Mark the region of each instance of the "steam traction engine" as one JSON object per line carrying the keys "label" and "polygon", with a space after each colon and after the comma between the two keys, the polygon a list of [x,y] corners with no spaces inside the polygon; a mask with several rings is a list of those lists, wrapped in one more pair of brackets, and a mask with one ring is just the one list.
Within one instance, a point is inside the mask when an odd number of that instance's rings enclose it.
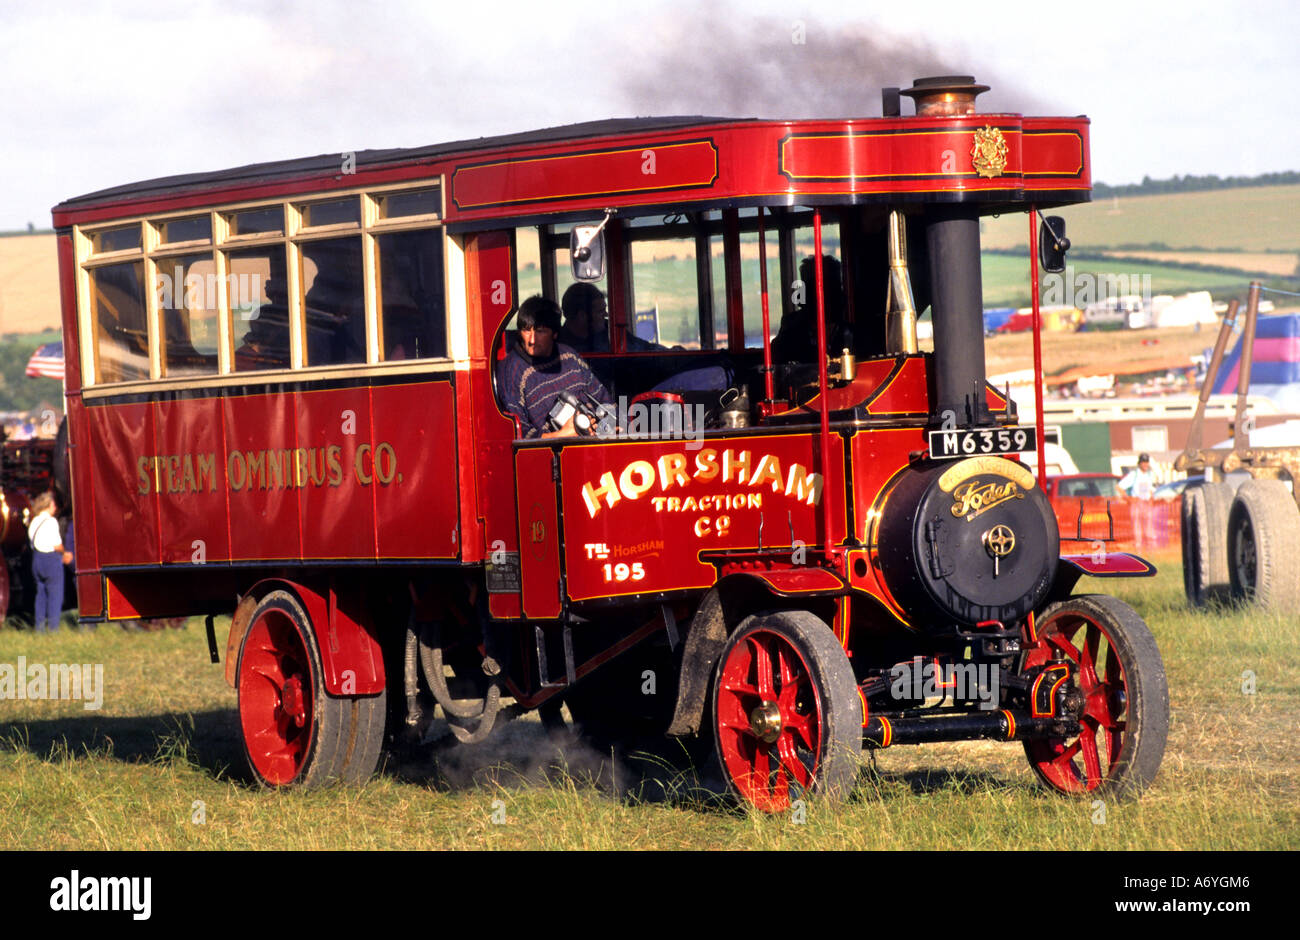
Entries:
{"label": "steam traction engine", "polygon": [[[616,121],[407,152],[358,154],[357,174],[344,177],[324,158],[139,185],[81,198],[55,209],[65,275],[65,333],[95,344],[87,309],[98,225],[144,224],[155,244],[170,216],[208,210],[228,222],[211,238],[219,272],[240,258],[222,240],[236,235],[244,211],[284,211],[296,220],[273,247],[292,261],[310,250],[313,197],[366,205],[359,221],[322,230],[374,241],[380,258],[353,273],[362,287],[368,363],[312,370],[311,315],[328,308],[328,297],[304,295],[304,273],[262,307],[265,323],[288,325],[292,352],[280,373],[236,369],[228,347],[202,382],[170,377],[156,360],[145,378],[122,386],[91,377],[110,358],[82,354],[69,373],[79,584],[83,618],[225,613],[239,596],[226,646],[226,678],[237,688],[245,744],[256,777],[269,786],[364,780],[373,773],[386,740],[418,737],[438,713],[460,741],[482,741],[509,716],[537,708],[549,723],[564,702],[580,730],[597,742],[706,744],[736,795],[768,812],[787,808],[796,794],[844,795],[851,789],[863,747],[981,738],[1021,742],[1037,776],[1061,792],[1130,792],[1150,784],[1161,762],[1168,720],[1168,690],[1153,636],[1133,609],[1108,596],[1071,596],[1080,575],[1152,575],[1148,563],[1126,554],[1064,554],[1051,506],[1016,454],[1032,448],[1042,429],[1019,425],[1014,404],[985,381],[980,267],[980,216],[1026,210],[1046,263],[1065,248],[1063,230],[1045,220],[1041,236],[1036,209],[1085,201],[1089,194],[1088,119],[976,113],[972,78],[923,79],[906,91],[917,115],[902,117],[898,89],[886,89],[884,118],[781,122],[697,118]],[[512,319],[526,275],[558,299],[561,273],[597,282],[608,299],[607,351],[583,353],[617,399],[658,410],[699,402],[704,420],[650,434],[636,416],[592,416],[590,437],[525,439],[505,408],[499,365],[513,345]],[[408,268],[387,264],[396,240],[383,232],[397,186],[442,193],[442,212],[421,224],[444,239],[447,349],[429,360],[388,355],[376,282]],[[638,245],[694,246],[697,309],[683,320],[696,339],[632,350],[626,337],[655,268]],[[928,307],[933,319],[933,352],[917,346],[916,316]],[[803,332],[815,351],[789,357],[783,334]],[[384,279],[383,300],[418,295]],[[808,253],[809,282],[796,284],[798,254]],[[780,289],[768,290],[769,245]],[[525,265],[525,246],[537,246],[541,265]],[[167,353],[149,325],[151,356]]]}

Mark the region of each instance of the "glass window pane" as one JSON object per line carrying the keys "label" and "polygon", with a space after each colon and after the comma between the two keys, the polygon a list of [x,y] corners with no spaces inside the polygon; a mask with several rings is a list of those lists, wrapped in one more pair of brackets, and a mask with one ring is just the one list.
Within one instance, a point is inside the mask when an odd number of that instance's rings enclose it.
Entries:
{"label": "glass window pane", "polygon": [[395,218],[422,215],[438,215],[441,211],[441,197],[439,188],[408,191],[380,195],[379,200],[380,218]]}
{"label": "glass window pane", "polygon": [[92,234],[93,252],[102,253],[133,249],[139,250],[141,246],[141,231],[139,222],[128,226],[103,230]]}
{"label": "glass window pane", "polygon": [[343,199],[307,204],[302,207],[304,227],[313,227],[360,222],[359,198],[354,196]]}
{"label": "glass window pane", "polygon": [[162,221],[159,226],[163,243],[170,243],[201,240],[210,241],[211,237],[211,218],[207,215],[188,218]]}
{"label": "glass window pane", "polygon": [[283,206],[273,206],[264,208],[247,210],[231,213],[228,219],[231,236],[240,236],[283,232]]}
{"label": "glass window pane", "polygon": [[[215,264],[210,253],[205,253],[158,260],[155,289],[158,296],[163,328],[163,376],[205,374],[215,374],[218,370],[218,286]],[[236,298],[236,292],[231,290],[232,305]]]}
{"label": "glass window pane", "polygon": [[143,277],[143,260],[94,268],[89,273],[92,315],[95,326],[95,361],[98,381],[104,383],[139,380],[150,378],[147,321]]}
{"label": "glass window pane", "polygon": [[[635,319],[648,332],[651,319],[656,324],[659,341],[663,345],[694,349],[704,348],[701,339],[694,240],[686,237],[633,243],[631,247]],[[720,325],[725,334],[725,321]]]}
{"label": "glass window pane", "polygon": [[233,291],[230,299],[235,372],[267,369],[284,369],[290,367],[290,325],[285,257],[287,252],[283,245],[273,245],[229,252],[227,263],[231,283],[241,285],[238,298]]}
{"label": "glass window pane", "polygon": [[302,243],[302,280],[307,326],[306,363],[310,366],[366,362],[366,340],[361,238],[352,237]]}
{"label": "glass window pane", "polygon": [[518,295],[519,299],[543,293],[542,278],[540,264],[540,250],[539,233],[536,228],[521,228],[516,231],[516,275]]}
{"label": "glass window pane", "polygon": [[383,360],[394,360],[445,357],[447,352],[441,229],[430,229],[377,236],[383,336]]}

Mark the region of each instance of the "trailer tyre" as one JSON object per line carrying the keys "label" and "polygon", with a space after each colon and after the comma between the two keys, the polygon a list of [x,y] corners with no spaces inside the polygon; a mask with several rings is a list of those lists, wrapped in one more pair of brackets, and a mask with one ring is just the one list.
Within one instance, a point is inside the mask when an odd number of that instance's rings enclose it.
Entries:
{"label": "trailer tyre", "polygon": [[1193,607],[1203,607],[1215,600],[1227,600],[1230,595],[1227,544],[1227,520],[1233,497],[1232,487],[1224,483],[1211,483],[1193,489],[1185,494],[1182,506],[1181,533],[1185,595]]}
{"label": "trailer tyre", "polygon": [[1131,607],[1115,598],[1102,595],[1080,595],[1049,606],[1037,620],[1038,642],[1025,654],[1023,667],[1030,670],[1057,658],[1072,663],[1072,682],[1082,704],[1078,733],[1071,737],[1036,738],[1024,741],[1026,754],[1035,773],[1046,786],[1061,793],[1127,796],[1138,793],[1153,782],[1162,760],[1169,726],[1169,699],[1165,672],[1156,643],[1143,619]]}
{"label": "trailer tyre", "polygon": [[1287,610],[1300,609],[1300,579],[1295,566],[1300,554],[1300,512],[1289,489],[1279,480],[1254,479],[1244,482],[1239,488],[1228,517],[1227,530],[1228,563],[1232,595],[1235,600],[1256,603],[1268,609]]}
{"label": "trailer tyre", "polygon": [[791,611],[752,616],[742,622],[726,643],[716,668],[713,697],[713,732],[718,759],[732,791],[742,800],[769,814],[786,811],[799,796],[812,794],[838,800],[849,796],[859,768],[862,735],[863,707],[851,665],[839,641],[823,621],[807,611]]}
{"label": "trailer tyre", "polygon": [[272,591],[257,606],[241,644],[237,674],[238,707],[245,751],[250,767],[260,783],[268,787],[300,786],[309,788],[336,782],[361,783],[374,772],[382,742],[386,712],[386,695],[340,698],[327,694],[315,628],[296,598],[288,591]]}

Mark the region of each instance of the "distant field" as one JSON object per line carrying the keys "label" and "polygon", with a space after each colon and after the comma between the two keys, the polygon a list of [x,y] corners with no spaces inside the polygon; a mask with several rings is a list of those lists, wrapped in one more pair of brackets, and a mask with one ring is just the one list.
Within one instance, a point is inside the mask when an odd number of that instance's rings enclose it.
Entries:
{"label": "distant field", "polygon": [[60,303],[56,246],[56,238],[53,234],[0,237],[0,333],[32,333],[58,327],[60,322]]}
{"label": "distant field", "polygon": [[1130,258],[1136,257],[1160,263],[1209,265],[1237,269],[1245,272],[1265,274],[1277,277],[1290,277],[1300,272],[1300,254],[1273,252],[1159,251],[1119,250],[1105,254]]}
{"label": "distant field", "polygon": [[[1112,262],[1081,260],[1069,262],[1074,285],[1080,289],[1080,275],[1099,276],[1109,274],[1122,274],[1139,280],[1144,276],[1150,276],[1152,294],[1177,294],[1199,290],[1211,290],[1217,300],[1239,296],[1244,300],[1250,277],[1243,273],[1239,276],[1226,273],[1206,272],[1152,263]],[[1005,255],[984,254],[982,261],[984,303],[986,307],[1026,306],[1030,301],[1028,253],[1021,257]]]}
{"label": "distant field", "polygon": [[[1116,248],[1124,244],[1145,245],[1158,241],[1174,249],[1194,248],[1257,251],[1268,249],[1300,251],[1300,185],[1248,187],[1210,191],[1108,199],[1053,211],[1066,219],[1067,233],[1074,245],[1089,248]],[[985,247],[1004,248],[1023,246],[1027,243],[1027,223],[1024,213],[984,221],[982,241]]]}

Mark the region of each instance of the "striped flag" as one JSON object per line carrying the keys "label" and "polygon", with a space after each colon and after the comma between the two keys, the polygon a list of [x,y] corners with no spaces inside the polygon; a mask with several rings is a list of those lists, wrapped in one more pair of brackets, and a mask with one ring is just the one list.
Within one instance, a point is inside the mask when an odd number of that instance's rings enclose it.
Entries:
{"label": "striped flag", "polygon": [[63,345],[61,341],[40,346],[33,354],[26,368],[26,376],[31,377],[46,377],[63,381],[65,376]]}

